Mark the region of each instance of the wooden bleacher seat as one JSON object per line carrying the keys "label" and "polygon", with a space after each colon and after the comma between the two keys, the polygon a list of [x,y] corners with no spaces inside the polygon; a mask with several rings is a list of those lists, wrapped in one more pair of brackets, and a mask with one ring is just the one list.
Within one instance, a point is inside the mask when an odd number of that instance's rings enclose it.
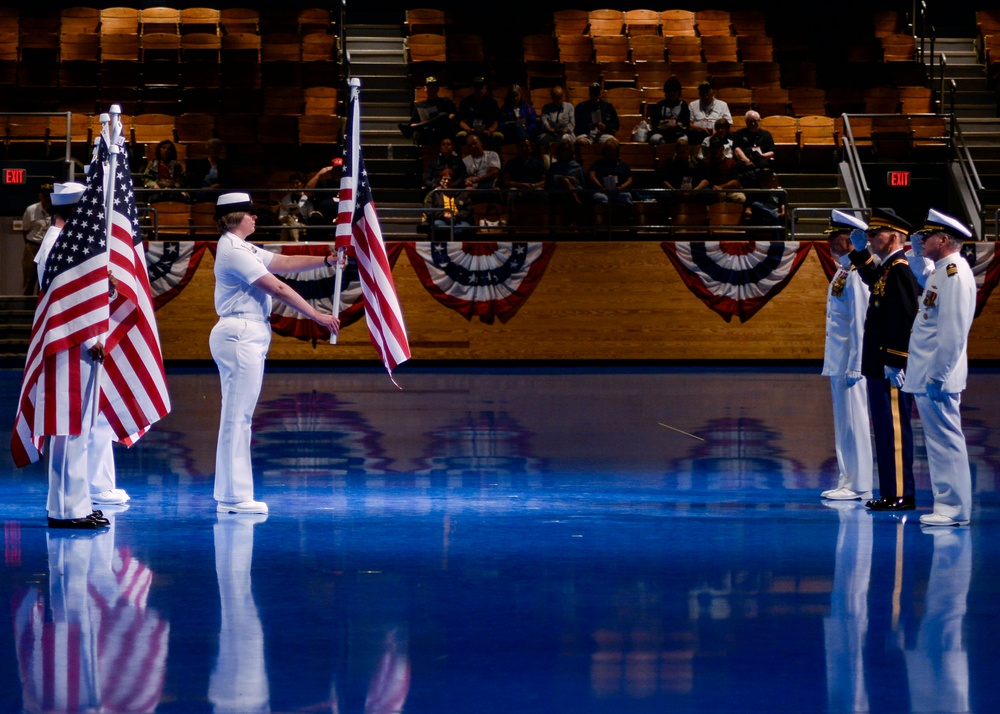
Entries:
{"label": "wooden bleacher seat", "polygon": [[189,234],[191,225],[191,206],[187,203],[176,201],[160,201],[149,205],[153,212],[149,218],[149,227],[152,231],[155,225],[156,233],[173,237]]}
{"label": "wooden bleacher seat", "polygon": [[630,38],[631,55],[634,62],[638,63],[659,62],[664,62],[666,59],[666,43],[663,37],[656,35],[639,35]]}
{"label": "wooden bleacher seat", "polygon": [[300,144],[322,144],[327,145],[336,143],[340,140],[341,122],[337,116],[303,115],[298,118],[298,135]]}
{"label": "wooden bleacher seat", "polygon": [[737,37],[729,35],[710,35],[701,37],[702,52],[706,62],[735,62],[739,60],[737,49]]}
{"label": "wooden bleacher seat", "polygon": [[752,10],[735,10],[731,12],[731,20],[733,29],[736,34],[740,36],[767,36],[766,21],[764,13],[760,11]]}
{"label": "wooden bleacher seat", "polygon": [[666,42],[668,59],[671,63],[682,62],[699,62],[703,61],[702,54],[701,37],[679,35],[667,37]]}
{"label": "wooden bleacher seat", "polygon": [[592,38],[587,35],[557,35],[557,43],[559,54],[559,61],[565,64],[585,62],[589,62],[593,59],[594,51]]}
{"label": "wooden bleacher seat", "polygon": [[901,86],[899,91],[901,106],[901,112],[905,114],[920,114],[933,113],[934,109],[933,102],[933,92],[929,87],[919,86]]}
{"label": "wooden bleacher seat", "polygon": [[589,12],[588,18],[589,28],[589,34],[595,38],[605,36],[609,36],[622,35],[624,27],[624,11],[613,9],[597,9]]}
{"label": "wooden bleacher seat", "polygon": [[730,12],[722,10],[700,10],[695,12],[695,23],[698,33],[702,37],[724,35],[732,35],[732,30]]}
{"label": "wooden bleacher seat", "polygon": [[800,162],[805,163],[815,161],[824,166],[832,165],[835,160],[839,142],[833,118],[825,116],[806,116],[798,118]]}
{"label": "wooden bleacher seat", "polygon": [[582,35],[587,33],[589,22],[589,16],[587,11],[575,9],[566,9],[553,12],[553,21],[554,29],[553,34],[557,36],[564,35]]}
{"label": "wooden bleacher seat", "polygon": [[140,13],[140,31],[142,35],[153,34],[169,34],[180,35],[180,11],[176,9],[162,6],[142,9]]}
{"label": "wooden bleacher seat", "polygon": [[440,34],[421,33],[408,37],[407,44],[410,63],[427,62],[439,62],[444,63],[446,59],[446,47],[444,35]]}
{"label": "wooden bleacher seat", "polygon": [[448,63],[482,63],[485,59],[484,47],[482,38],[473,34],[459,33],[446,35],[446,55]]}
{"label": "wooden bleacher seat", "polygon": [[220,13],[220,24],[222,32],[227,35],[234,34],[247,34],[258,35],[260,31],[260,14],[258,10],[251,8],[223,8]]}
{"label": "wooden bleacher seat", "polygon": [[338,93],[336,87],[311,87],[304,90],[304,101],[305,99],[304,112],[305,115],[324,115],[331,116],[337,114],[337,109]]}
{"label": "wooden bleacher seat", "polygon": [[256,133],[257,117],[253,114],[222,114],[217,118],[216,127],[216,135],[224,144],[254,144],[257,139]]}
{"label": "wooden bleacher seat", "polygon": [[750,61],[757,62],[773,62],[774,56],[773,42],[771,38],[763,35],[738,35],[737,42],[740,57],[742,61],[746,62]]}
{"label": "wooden bleacher seat", "polygon": [[132,122],[132,135],[134,143],[141,143],[158,142],[164,140],[174,140],[174,117],[163,113],[136,114]]}
{"label": "wooden bleacher seat", "polygon": [[606,89],[618,87],[633,88],[637,89],[636,80],[636,70],[635,65],[630,62],[625,61],[623,62],[609,62],[601,64],[601,75],[603,83]]}
{"label": "wooden bleacher seat", "polygon": [[656,36],[659,34],[660,22],[660,16],[657,11],[645,9],[634,9],[625,11],[624,17],[626,32],[629,37],[648,36]]}
{"label": "wooden bleacher seat", "polygon": [[694,90],[697,97],[696,87],[702,82],[709,78],[707,63],[696,61],[671,61],[670,66],[672,74],[678,78],[684,88]]}
{"label": "wooden bleacher seat", "polygon": [[218,33],[202,32],[195,32],[181,35],[181,62],[198,61],[219,63],[221,48],[221,39]]}
{"label": "wooden bleacher seat", "polygon": [[558,61],[558,51],[555,36],[547,34],[533,34],[522,37],[522,59],[526,62],[553,62]]}
{"label": "wooden bleacher seat", "polygon": [[617,87],[604,90],[604,96],[605,100],[611,103],[619,114],[634,115],[642,114],[642,93],[638,88],[632,87]]}
{"label": "wooden bleacher seat", "polygon": [[826,115],[826,94],[824,90],[816,87],[793,87],[789,89],[789,99],[791,103],[791,111],[794,116]]}
{"label": "wooden bleacher seat", "polygon": [[795,117],[780,115],[762,116],[761,127],[771,133],[775,146],[775,164],[779,166],[791,166],[798,151],[799,142],[798,123]]}
{"label": "wooden bleacher seat", "polygon": [[644,90],[651,88],[661,90],[664,82],[672,75],[669,62],[664,61],[648,62],[636,63],[636,72],[637,86]]}
{"label": "wooden bleacher seat", "polygon": [[915,39],[909,35],[885,35],[880,38],[884,62],[891,62],[904,61],[909,62],[914,61],[916,57],[916,52]]}
{"label": "wooden bleacher seat", "polygon": [[305,8],[299,11],[296,18],[298,34],[304,38],[309,35],[314,34],[331,34],[334,29],[334,23],[331,11],[327,8],[317,7],[312,8]]}
{"label": "wooden bleacher seat", "polygon": [[138,34],[139,22],[140,17],[138,9],[130,7],[112,7],[101,10],[100,23],[100,32],[102,36],[111,35],[122,35],[133,36]]}
{"label": "wooden bleacher seat", "polygon": [[911,149],[912,134],[908,116],[877,116],[872,118],[871,138],[874,158],[880,161],[897,161],[909,159]]}
{"label": "wooden bleacher seat", "polygon": [[243,62],[256,63],[260,61],[261,39],[259,35],[252,33],[239,33],[231,32],[223,35],[221,45],[221,62],[226,63],[238,63]]}
{"label": "wooden bleacher seat", "polygon": [[304,90],[300,87],[283,87],[275,86],[268,89],[264,94],[264,113],[268,115],[302,115],[304,106]]}
{"label": "wooden bleacher seat", "polygon": [[138,62],[140,57],[140,39],[137,35],[121,34],[108,34],[102,33],[100,37],[100,50],[102,63],[113,61]]}
{"label": "wooden bleacher seat", "polygon": [[772,87],[781,87],[781,69],[779,64],[772,62],[744,61],[743,66],[745,83],[751,88]]}
{"label": "wooden bleacher seat", "polygon": [[708,214],[706,206],[700,203],[681,203],[670,208],[668,212],[675,233],[703,233],[702,229],[708,225]]}
{"label": "wooden bleacher seat", "polygon": [[283,33],[265,34],[261,39],[261,62],[283,62],[300,63],[302,59],[302,48],[301,39],[297,34]]}
{"label": "wooden bleacher seat", "polygon": [[95,7],[68,7],[60,10],[60,35],[89,34],[97,34],[100,23],[100,10]]}
{"label": "wooden bleacher seat", "polygon": [[100,37],[95,33],[77,33],[67,34],[60,34],[59,63],[78,61],[88,61],[96,63],[99,57],[100,47]]}
{"label": "wooden bleacher seat", "polygon": [[432,8],[416,8],[407,10],[405,14],[404,25],[409,36],[420,34],[445,34],[446,28],[452,24],[449,16],[444,10]]}
{"label": "wooden bleacher seat", "polygon": [[876,114],[899,113],[901,110],[901,97],[899,89],[894,87],[870,87],[864,91],[864,112],[870,114]]}
{"label": "wooden bleacher seat", "polygon": [[697,36],[694,12],[686,10],[665,10],[660,13],[661,30],[663,37],[684,36]]}
{"label": "wooden bleacher seat", "polygon": [[180,55],[180,35],[176,33],[160,33],[143,34],[141,40],[141,55],[143,64],[159,61],[178,63]]}
{"label": "wooden bleacher seat", "polygon": [[629,38],[624,35],[616,35],[612,36],[597,36],[593,38],[595,58],[598,63],[619,62],[628,62],[630,49]]}
{"label": "wooden bleacher seat", "polygon": [[716,90],[731,87],[743,87],[745,82],[745,73],[743,63],[738,61],[708,61],[707,66],[709,75]]}
{"label": "wooden bleacher seat", "polygon": [[886,35],[893,35],[898,33],[900,28],[900,16],[898,11],[892,10],[886,11],[878,11],[873,14],[873,34],[878,37]]}
{"label": "wooden bleacher seat", "polygon": [[790,102],[788,90],[780,87],[759,87],[752,89],[753,107],[763,117],[774,115],[787,115],[790,111]]}
{"label": "wooden bleacher seat", "polygon": [[176,117],[174,121],[176,140],[181,143],[195,143],[208,141],[215,135],[215,116],[211,114],[185,113]]}
{"label": "wooden bleacher seat", "polygon": [[180,30],[182,35],[208,33],[218,36],[220,32],[220,22],[221,14],[218,9],[206,7],[182,8],[180,15]]}
{"label": "wooden bleacher seat", "polygon": [[824,114],[833,117],[846,113],[852,114],[864,112],[864,94],[862,90],[852,86],[828,88],[825,93],[826,110]]}
{"label": "wooden bleacher seat", "polygon": [[950,156],[950,131],[947,119],[940,115],[926,114],[922,115],[909,116],[909,120],[912,138],[911,143],[912,159],[916,161],[947,161]]}
{"label": "wooden bleacher seat", "polygon": [[257,125],[257,141],[262,144],[281,144],[298,142],[298,121],[299,117],[287,115],[263,115],[258,118]]}
{"label": "wooden bleacher seat", "polygon": [[781,72],[781,84],[789,89],[801,87],[817,87],[817,68],[815,63],[805,60],[795,60],[793,61],[784,61],[780,62]]}
{"label": "wooden bleacher seat", "polygon": [[314,62],[334,62],[337,58],[336,50],[337,46],[337,37],[324,33],[314,32],[302,35],[301,46],[301,59],[303,63]]}

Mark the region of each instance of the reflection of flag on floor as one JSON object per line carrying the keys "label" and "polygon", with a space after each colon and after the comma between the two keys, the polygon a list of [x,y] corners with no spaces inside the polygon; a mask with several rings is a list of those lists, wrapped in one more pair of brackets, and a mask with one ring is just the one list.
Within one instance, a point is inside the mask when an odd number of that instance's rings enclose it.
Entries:
{"label": "reflection of flag on floor", "polygon": [[405,244],[407,255],[423,285],[441,303],[471,320],[474,315],[491,325],[496,317],[504,324],[513,317],[537,285],[545,271],[555,247],[554,242],[494,242],[472,243],[419,242]]}
{"label": "reflection of flag on floor", "polygon": [[799,268],[810,247],[810,243],[753,241],[743,242],[662,242],[661,246],[689,289],[708,306],[729,322],[733,316],[738,316],[742,322],[747,321],[771,299],[780,292]]}
{"label": "reflection of flag on floor", "polygon": [[359,93],[360,81],[352,78],[349,83],[351,92],[345,144],[345,158],[339,196],[339,210],[336,234],[338,248],[352,247],[356,258],[365,302],[365,312],[371,340],[390,375],[395,367],[411,357],[401,309],[398,300],[360,147],[360,118]]}

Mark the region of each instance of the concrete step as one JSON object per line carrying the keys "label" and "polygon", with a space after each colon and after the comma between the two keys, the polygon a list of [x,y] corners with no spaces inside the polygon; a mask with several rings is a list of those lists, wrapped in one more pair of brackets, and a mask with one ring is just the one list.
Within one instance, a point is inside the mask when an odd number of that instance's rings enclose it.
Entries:
{"label": "concrete step", "polygon": [[360,55],[384,53],[404,54],[405,50],[405,44],[403,38],[358,37],[350,37],[345,40],[345,48],[349,49],[353,55],[359,54]]}
{"label": "concrete step", "polygon": [[361,75],[352,71],[353,76],[359,77],[362,80],[361,85],[362,92],[367,89],[390,90],[398,90],[409,87],[404,76],[388,75],[380,72]]}
{"label": "concrete step", "polygon": [[984,161],[1000,160],[1000,144],[995,140],[992,144],[986,145],[972,145],[968,146],[970,154],[975,162]]}
{"label": "concrete step", "polygon": [[413,100],[413,92],[408,88],[403,88],[383,89],[366,87],[363,82],[361,91],[362,109],[363,114],[367,112],[366,108],[370,103],[381,104],[404,104],[409,107]]}
{"label": "concrete step", "polygon": [[378,102],[369,100],[363,103],[363,118],[385,119],[399,122],[408,120],[411,114],[411,106],[409,102],[402,101],[396,102]]}
{"label": "concrete step", "polygon": [[[400,17],[398,23],[394,24],[379,24],[349,23],[345,24],[345,35],[348,38],[359,37],[377,37],[386,38],[395,37],[402,38],[403,34],[402,22],[404,18]],[[386,13],[387,18],[390,13]]]}
{"label": "concrete step", "polygon": [[821,174],[799,173],[794,173],[790,174],[780,174],[782,188],[821,188],[838,187],[839,183],[837,174]]}
{"label": "concrete step", "polygon": [[954,113],[958,116],[964,118],[988,118],[995,117],[997,113],[996,105],[968,104],[964,105],[956,104],[954,108]]}
{"label": "concrete step", "polygon": [[817,205],[837,205],[844,200],[842,192],[839,187],[816,188],[790,188],[784,185],[788,198],[790,204],[809,206]]}

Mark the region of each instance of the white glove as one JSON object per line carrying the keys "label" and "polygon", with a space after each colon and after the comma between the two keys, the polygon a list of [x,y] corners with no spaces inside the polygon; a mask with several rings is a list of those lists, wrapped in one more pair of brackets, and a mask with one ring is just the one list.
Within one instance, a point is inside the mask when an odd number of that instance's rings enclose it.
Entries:
{"label": "white glove", "polygon": [[868,244],[868,235],[864,230],[856,228],[850,233],[850,239],[853,246],[856,251],[864,251]]}
{"label": "white glove", "polygon": [[884,366],[884,375],[895,387],[902,388],[905,380],[905,373],[903,369],[889,366]]}
{"label": "white glove", "polygon": [[922,257],[924,253],[923,235],[919,233],[912,235],[911,242],[911,250],[914,256]]}
{"label": "white glove", "polygon": [[948,394],[943,389],[943,383],[939,380],[932,380],[927,383],[927,393],[928,397],[937,402],[943,402],[947,400]]}
{"label": "white glove", "polygon": [[851,370],[847,370],[845,373],[845,383],[847,387],[851,387],[858,383],[863,377],[861,371]]}

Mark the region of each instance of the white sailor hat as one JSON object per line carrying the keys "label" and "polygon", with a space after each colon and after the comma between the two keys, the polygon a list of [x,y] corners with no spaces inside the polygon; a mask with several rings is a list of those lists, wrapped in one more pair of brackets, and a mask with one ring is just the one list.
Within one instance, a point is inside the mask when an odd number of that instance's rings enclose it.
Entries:
{"label": "white sailor hat", "polygon": [[935,232],[944,232],[954,239],[961,240],[972,239],[972,233],[967,226],[956,219],[934,209],[930,209],[924,225],[919,232],[921,236],[925,236]]}
{"label": "white sailor hat", "polygon": [[837,210],[832,210],[830,218],[830,227],[824,232],[828,235],[843,232],[850,232],[856,229],[867,231],[868,225],[862,220],[854,215]]}
{"label": "white sailor hat", "polygon": [[77,203],[86,189],[85,185],[75,182],[66,182],[64,183],[55,183],[50,198],[52,204],[57,206],[64,205],[71,205]]}
{"label": "white sailor hat", "polygon": [[231,213],[242,212],[248,213],[256,215],[256,210],[248,193],[242,192],[233,192],[220,195],[217,201],[215,216],[217,220],[222,217]]}

